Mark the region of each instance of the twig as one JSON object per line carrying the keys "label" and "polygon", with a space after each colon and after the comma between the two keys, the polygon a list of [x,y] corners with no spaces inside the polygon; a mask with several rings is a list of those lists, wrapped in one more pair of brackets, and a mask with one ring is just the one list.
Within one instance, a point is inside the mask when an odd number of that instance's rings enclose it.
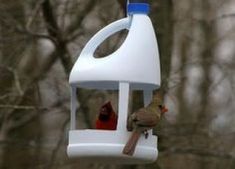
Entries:
{"label": "twig", "polygon": [[61,128],[61,131],[60,138],[52,152],[52,154],[49,161],[49,164],[45,166],[45,169],[49,169],[52,168],[53,164],[55,163],[56,159],[59,149],[62,144],[64,140],[64,132],[67,125],[70,119],[69,116],[64,122]]}
{"label": "twig", "polygon": [[215,20],[228,18],[232,18],[235,17],[235,13],[230,13],[232,14],[224,14],[214,19]]}
{"label": "twig", "polygon": [[50,36],[54,38],[56,42],[56,44],[55,42],[57,56],[59,57],[62,63],[63,67],[65,71],[65,73],[69,78],[70,71],[72,67],[73,64],[72,59],[69,55],[68,53],[66,41],[63,38],[62,32],[61,31],[59,27],[56,19],[53,13],[53,9],[51,4],[49,0],[45,0],[41,5],[43,14],[43,17],[45,21],[47,26],[47,30]]}
{"label": "twig", "polygon": [[56,42],[54,38],[53,37],[46,34],[39,33],[33,32],[30,28],[34,20],[39,12],[41,5],[45,0],[41,0],[39,1],[38,1],[32,13],[32,14],[29,18],[26,24],[26,29],[25,31],[21,29],[18,28],[18,30],[19,32],[26,33],[30,35],[35,37],[40,38],[48,39],[55,43]]}
{"label": "twig", "polygon": [[40,0],[38,1],[37,1],[36,5],[33,11],[32,10],[32,14],[29,18],[26,24],[26,29],[29,30],[30,30],[30,27],[32,24],[40,9],[41,4],[45,1],[44,0]]}
{"label": "twig", "polygon": [[40,107],[30,106],[16,105],[0,105],[0,109],[16,109],[31,110],[39,110],[37,109],[44,110],[48,110],[48,108],[44,107]]}
{"label": "twig", "polygon": [[197,155],[203,157],[207,156],[210,157],[220,158],[229,159],[233,159],[235,158],[232,154],[219,151],[215,151],[207,149],[202,149],[196,148],[190,147],[192,148],[188,147],[190,148],[166,148],[166,150],[161,153],[167,154],[171,153],[170,154],[174,153],[179,154],[192,154]]}
{"label": "twig", "polygon": [[69,38],[66,38],[66,42],[70,42],[74,40],[78,37],[84,34],[84,32],[85,31],[79,30],[78,31],[74,33],[67,37]]}
{"label": "twig", "polygon": [[14,77],[16,89],[17,89],[21,97],[23,94],[23,90],[22,90],[19,78],[18,74],[16,70],[13,70]]}
{"label": "twig", "polygon": [[9,123],[8,125],[10,126],[9,131],[12,130],[19,128],[26,125],[27,123],[31,122],[31,120],[35,118],[37,115],[38,114],[34,112],[26,115],[25,115],[16,121],[11,119],[8,123]]}
{"label": "twig", "polygon": [[[65,37],[66,36],[73,34],[77,29],[81,24],[84,19],[91,10],[92,12],[92,10],[95,6],[98,1],[96,1],[90,0],[87,5],[86,5],[82,11],[79,11],[78,15],[76,16],[76,20],[70,25],[69,26],[66,31],[65,33]],[[71,36],[75,37],[73,35]],[[70,39],[69,37],[68,39]]]}

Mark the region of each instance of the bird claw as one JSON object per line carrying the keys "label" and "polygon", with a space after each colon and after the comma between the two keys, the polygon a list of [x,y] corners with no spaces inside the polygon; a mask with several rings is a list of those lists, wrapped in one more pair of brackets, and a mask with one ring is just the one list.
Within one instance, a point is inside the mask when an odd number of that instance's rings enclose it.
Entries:
{"label": "bird claw", "polygon": [[136,113],[133,113],[131,116],[131,120],[134,122],[136,122],[138,120],[137,117]]}
{"label": "bird claw", "polygon": [[145,139],[147,139],[149,135],[149,134],[147,130],[144,131]]}

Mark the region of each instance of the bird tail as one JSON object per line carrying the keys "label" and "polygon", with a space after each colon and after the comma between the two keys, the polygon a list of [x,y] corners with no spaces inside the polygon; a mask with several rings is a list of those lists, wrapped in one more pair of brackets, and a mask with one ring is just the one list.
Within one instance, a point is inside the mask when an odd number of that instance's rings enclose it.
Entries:
{"label": "bird tail", "polygon": [[122,153],[128,155],[132,156],[135,150],[135,148],[140,137],[141,133],[142,132],[137,131],[133,131],[131,136],[123,149]]}

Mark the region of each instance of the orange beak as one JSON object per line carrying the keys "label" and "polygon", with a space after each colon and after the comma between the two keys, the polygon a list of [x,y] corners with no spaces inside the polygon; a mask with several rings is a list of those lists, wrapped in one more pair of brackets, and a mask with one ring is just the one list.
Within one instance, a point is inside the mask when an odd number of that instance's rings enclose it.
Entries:
{"label": "orange beak", "polygon": [[164,106],[162,106],[161,111],[163,113],[169,112],[168,111],[168,109]]}

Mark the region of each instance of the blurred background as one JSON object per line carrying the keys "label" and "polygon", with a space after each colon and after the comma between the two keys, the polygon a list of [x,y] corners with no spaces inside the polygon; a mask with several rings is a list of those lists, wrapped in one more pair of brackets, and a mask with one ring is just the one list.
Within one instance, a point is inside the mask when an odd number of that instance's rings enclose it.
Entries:
{"label": "blurred background", "polygon": [[[68,140],[70,93],[68,78],[71,68],[85,44],[98,30],[110,23],[125,16],[125,0],[1,0],[0,7],[0,169],[7,169],[107,169],[117,169],[121,168],[134,169],[235,169],[235,101],[234,97],[235,79],[235,0],[149,0],[151,7],[150,16],[157,34],[160,51],[162,82],[166,104],[169,109],[154,131],[159,136],[159,157],[155,163],[147,165],[116,166],[112,165],[84,164],[78,160],[69,160],[66,154],[66,148]],[[77,117],[78,127],[92,129],[100,104],[110,99],[116,108],[117,102],[117,91],[92,91],[79,89],[78,94],[79,107]],[[118,48],[127,34],[123,31],[104,42],[96,51],[96,57],[104,56]],[[141,92],[132,92],[131,99],[130,112],[142,105]]]}

